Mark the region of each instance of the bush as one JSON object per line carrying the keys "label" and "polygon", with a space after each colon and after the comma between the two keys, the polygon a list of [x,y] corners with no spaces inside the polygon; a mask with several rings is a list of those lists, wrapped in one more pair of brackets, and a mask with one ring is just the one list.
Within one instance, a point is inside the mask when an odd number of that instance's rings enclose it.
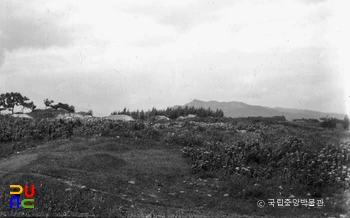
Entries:
{"label": "bush", "polygon": [[346,115],[343,121],[343,128],[346,130],[350,129],[349,128],[349,119],[347,115]]}
{"label": "bush", "polygon": [[145,129],[143,130],[143,134],[145,135],[147,139],[156,140],[156,141],[160,139],[161,134],[159,130],[156,129],[151,127],[152,128]]}
{"label": "bush", "polygon": [[132,124],[132,129],[138,131],[138,130],[142,130],[145,129],[145,124],[142,122],[136,122]]}
{"label": "bush", "polygon": [[336,128],[337,120],[338,119],[334,118],[330,117],[332,118],[325,117],[327,118],[322,118],[320,119],[324,122],[321,123],[321,127],[326,128]]}
{"label": "bush", "polygon": [[86,112],[83,112],[83,111],[76,113],[79,114],[86,116],[93,116],[93,112],[94,111],[90,110]]}

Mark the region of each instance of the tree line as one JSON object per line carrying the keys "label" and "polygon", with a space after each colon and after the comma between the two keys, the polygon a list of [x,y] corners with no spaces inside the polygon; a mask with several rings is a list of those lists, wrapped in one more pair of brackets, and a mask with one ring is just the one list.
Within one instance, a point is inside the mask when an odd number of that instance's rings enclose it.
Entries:
{"label": "tree line", "polygon": [[342,120],[332,117],[324,117],[319,119],[322,120],[321,125],[322,127],[327,128],[336,128],[337,124],[338,123],[342,125],[345,130],[348,130],[349,128],[349,119],[347,115],[344,118],[344,120]]}
{"label": "tree line", "polygon": [[146,111],[142,110],[130,111],[129,109],[125,108],[121,111],[115,111],[111,113],[111,115],[115,115],[120,114],[128,115],[134,118],[135,119],[140,119],[142,120],[157,116],[165,116],[171,119],[175,119],[180,117],[181,116],[185,117],[191,114],[195,114],[199,117],[223,117],[224,115],[223,111],[220,109],[213,110],[209,108],[196,108],[192,106],[187,106],[183,107],[179,107],[173,108],[168,107],[165,109],[159,109],[153,108],[150,110]]}
{"label": "tree line", "polygon": [[[12,114],[16,113],[14,112],[16,107],[20,107],[21,109],[21,113],[23,113],[24,109],[29,109],[33,112],[36,108],[37,107],[28,97],[24,96],[18,92],[10,92],[6,93],[0,94],[0,112],[3,111],[9,110]],[[48,107],[52,108],[56,110],[60,108],[66,110],[70,112],[75,112],[75,110],[74,106],[59,102],[58,104],[54,104],[54,101],[52,100],[45,99],[44,102],[45,106]]]}
{"label": "tree line", "polygon": [[[123,114],[131,116],[135,119],[139,119],[143,120],[148,119],[152,117],[159,116],[165,116],[171,119],[175,119],[181,116],[187,116],[190,114],[194,114],[200,117],[224,117],[224,113],[221,109],[211,110],[211,108],[196,108],[193,106],[186,106],[184,107],[174,107],[172,108],[168,107],[165,109],[160,109],[152,108],[151,110],[145,111],[141,110],[131,111],[125,108],[121,111],[115,112],[117,111],[112,112],[111,115],[119,114]],[[0,94],[0,112],[7,110],[13,114],[16,107],[21,107],[21,113],[23,113],[24,109],[29,109],[33,112],[37,106],[28,97],[24,96],[18,92],[10,92],[6,93]],[[336,128],[336,123],[341,123],[344,129],[349,130],[349,119],[347,115],[346,115],[343,121],[335,118],[329,117],[320,118],[321,122],[321,126],[325,128]],[[59,102],[55,105],[53,100],[44,99],[44,105],[53,109],[63,109],[74,114],[75,110],[75,106],[64,103]],[[279,117],[277,116],[273,118],[281,121],[285,120],[285,117]],[[308,121],[319,122],[315,119],[309,119]],[[92,116],[92,110],[86,113]]]}

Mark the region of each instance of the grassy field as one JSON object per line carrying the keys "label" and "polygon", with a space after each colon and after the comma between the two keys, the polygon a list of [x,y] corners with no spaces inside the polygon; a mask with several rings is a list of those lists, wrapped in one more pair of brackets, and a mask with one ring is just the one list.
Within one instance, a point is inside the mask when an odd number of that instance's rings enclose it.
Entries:
{"label": "grassy field", "polygon": [[[348,191],[348,174],[336,170],[350,165],[346,158],[350,143],[349,134],[341,129],[329,130],[315,127],[299,126],[292,123],[253,123],[223,118],[219,120],[208,120],[144,122],[129,123],[111,122],[83,123],[79,125],[73,125],[73,133],[67,137],[46,137],[43,130],[42,139],[34,138],[23,140],[17,136],[16,140],[2,142],[0,148],[1,155],[0,162],[0,216],[39,216],[56,217],[60,216],[83,217],[265,217],[343,217],[350,215],[348,211],[350,195]],[[9,209],[9,184],[35,184],[35,209]],[[277,199],[293,198],[297,199],[323,199],[325,206],[295,206],[273,207],[267,204],[267,200],[272,198]],[[310,162],[298,168],[282,160],[292,161],[301,154],[317,162],[316,158],[321,158],[322,148],[327,157],[328,149],[341,157],[334,160],[335,155],[328,156],[327,162],[333,162],[318,167]],[[266,204],[263,208],[257,206],[258,200],[264,200]],[[340,177],[333,180],[320,171],[329,172],[332,177]],[[261,146],[254,150],[250,149],[252,144]],[[259,153],[266,150],[271,152],[264,156]],[[36,123],[34,128],[41,129],[41,123]],[[238,148],[241,144],[245,146],[242,153]],[[62,120],[59,127],[65,129],[65,124]],[[288,169],[289,178],[282,169]],[[250,173],[245,173],[241,170],[247,168]],[[8,139],[13,136],[8,134],[3,138]],[[13,128],[9,123],[6,129]],[[291,147],[298,150],[287,150]],[[319,178],[324,178],[319,184]],[[300,155],[301,161],[304,156]],[[83,133],[89,130],[88,134]]]}

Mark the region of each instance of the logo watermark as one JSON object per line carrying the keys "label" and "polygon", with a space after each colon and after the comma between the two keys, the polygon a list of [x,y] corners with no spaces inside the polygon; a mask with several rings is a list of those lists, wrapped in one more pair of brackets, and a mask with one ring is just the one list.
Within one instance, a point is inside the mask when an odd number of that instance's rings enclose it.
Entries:
{"label": "logo watermark", "polygon": [[[24,208],[29,209],[33,209],[34,207],[34,190],[35,188],[33,183],[30,187],[30,193],[27,191],[29,191],[28,184],[26,184],[24,185],[24,189],[23,188],[21,185],[13,184],[11,184],[10,187],[10,195],[11,195],[9,204],[10,208],[13,208],[13,202],[16,201],[16,208],[20,208],[21,206]],[[21,200],[20,201],[20,196],[24,190],[25,198]],[[16,191],[12,190],[15,189],[16,189]]]}
{"label": "logo watermark", "polygon": [[[286,199],[267,199],[268,205],[275,207],[275,206],[280,207],[286,207],[293,206],[298,207],[296,206],[315,207],[325,207],[323,199],[301,199],[290,198]],[[259,208],[263,208],[265,205],[265,201],[261,200],[258,200],[257,205]]]}

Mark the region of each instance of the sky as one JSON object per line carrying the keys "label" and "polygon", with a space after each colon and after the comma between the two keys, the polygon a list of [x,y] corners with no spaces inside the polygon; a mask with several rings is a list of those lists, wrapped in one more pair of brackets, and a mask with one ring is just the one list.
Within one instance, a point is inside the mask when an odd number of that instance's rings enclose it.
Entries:
{"label": "sky", "polygon": [[95,115],[100,116],[109,115],[112,111],[121,110],[126,107],[132,110],[158,108],[185,104],[193,100],[239,101],[254,105],[315,110],[325,112],[350,113],[350,92],[349,88],[350,76],[347,57],[349,49],[349,33],[346,1],[308,0],[281,1],[277,0],[242,1],[164,0],[152,0],[148,1],[134,0],[66,1],[36,0],[26,1],[0,0],[0,93],[19,92],[34,101],[38,108],[44,108],[43,100],[47,98],[55,101],[74,105],[77,111],[92,109]]}

